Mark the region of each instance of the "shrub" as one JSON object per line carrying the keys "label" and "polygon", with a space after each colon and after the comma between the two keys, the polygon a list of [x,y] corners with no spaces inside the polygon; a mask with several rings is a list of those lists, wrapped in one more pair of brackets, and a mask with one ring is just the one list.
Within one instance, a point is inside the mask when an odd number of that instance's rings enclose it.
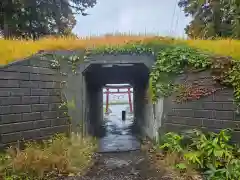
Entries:
{"label": "shrub", "polygon": [[53,178],[57,176],[81,174],[85,172],[83,171],[92,163],[90,163],[94,154],[95,146],[95,141],[91,138],[87,137],[83,138],[78,134],[72,134],[71,138],[68,138],[62,135],[56,135],[51,139],[45,141],[41,144],[33,142],[27,144],[23,151],[17,148],[11,147],[7,150],[5,154],[1,156],[0,167],[0,180],[1,178],[8,180],[20,180],[24,179],[25,180],[32,179],[36,180],[41,179],[49,179]]}
{"label": "shrub", "polygon": [[[183,135],[179,135],[175,133],[168,133],[164,135],[163,140],[164,138],[163,144],[158,147],[163,150],[168,154],[179,153],[178,160],[175,165],[176,169],[185,170],[189,166],[193,167],[206,175],[209,180],[238,180],[240,176],[240,170],[239,149],[235,146],[230,143],[231,135],[231,129],[226,129],[216,133],[209,133],[205,134],[200,131],[196,130],[189,131],[184,133]],[[170,156],[166,156],[167,159]]]}
{"label": "shrub", "polygon": [[171,153],[175,152],[176,153],[182,152],[181,141],[183,140],[183,136],[177,134],[172,132],[170,132],[166,134],[165,135],[163,138],[163,142],[162,140],[163,144],[160,147],[160,149],[162,149],[166,150]]}

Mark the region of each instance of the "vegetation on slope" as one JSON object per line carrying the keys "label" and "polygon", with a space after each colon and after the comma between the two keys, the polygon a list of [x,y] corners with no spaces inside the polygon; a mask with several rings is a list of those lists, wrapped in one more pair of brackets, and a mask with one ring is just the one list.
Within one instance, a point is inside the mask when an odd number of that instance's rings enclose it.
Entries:
{"label": "vegetation on slope", "polygon": [[130,41],[137,41],[146,39],[146,37],[138,36],[111,36],[107,37],[91,37],[84,39],[78,39],[69,37],[61,38],[56,38],[52,37],[44,38],[38,41],[12,40],[8,40],[0,39],[0,54],[1,58],[0,60],[0,64],[3,65],[7,64],[13,61],[21,60],[39,52],[43,50],[47,51],[54,50],[76,50],[81,49],[92,48],[105,45],[108,46],[117,45],[121,45],[126,43]]}
{"label": "vegetation on slope", "polygon": [[[186,40],[149,36],[131,36],[123,35],[113,36],[109,35],[104,37],[91,37],[87,39],[65,38],[45,38],[38,41],[20,41],[0,40],[0,44],[3,48],[0,49],[1,63],[5,64],[18,58],[19,59],[29,56],[41,50],[77,50],[81,49],[85,51],[85,56],[81,57],[82,58],[86,57],[92,54],[116,54],[120,53],[131,54],[150,54],[156,56],[156,63],[152,70],[150,81],[150,90],[151,98],[154,102],[160,96],[170,95],[174,91],[176,86],[171,82],[177,74],[179,74],[190,68],[191,69],[201,70],[209,68],[213,70],[219,69],[217,70],[221,72],[214,78],[227,85],[231,85],[234,89],[236,102],[239,102],[240,98],[240,84],[238,80],[240,76],[238,72],[240,67],[236,60],[240,60],[240,52],[236,50],[240,48],[240,41],[234,40],[217,40],[213,41],[207,40]],[[213,57],[218,55],[231,56],[232,60],[226,58],[221,61],[214,62]],[[215,92],[215,90],[207,90],[201,87],[197,87],[196,91],[201,91],[202,94],[209,94],[207,91]],[[61,58],[56,58],[56,65]],[[75,65],[76,67],[75,59],[73,59]],[[168,95],[164,93],[168,91]]]}
{"label": "vegetation on slope", "polygon": [[87,137],[82,138],[81,136],[76,134],[72,134],[70,139],[62,135],[55,135],[52,139],[44,141],[42,144],[32,143],[27,143],[26,148],[22,150],[11,147],[4,153],[0,157],[0,179],[11,180],[36,180],[53,179],[62,176],[66,176],[81,175],[85,172],[87,168],[91,166],[92,160],[96,147],[96,143],[94,139]]}
{"label": "vegetation on slope", "polygon": [[[222,84],[229,85],[234,89],[235,100],[238,106],[240,103],[240,66],[239,62],[240,53],[236,50],[240,48],[240,41],[234,40],[218,40],[214,41],[202,40],[183,40],[149,36],[127,36],[115,36],[95,37],[87,39],[61,38],[47,38],[36,41],[14,41],[0,40],[0,46],[4,48],[0,48],[1,64],[6,64],[14,60],[24,58],[36,53],[41,50],[77,50],[81,49],[85,50],[85,56],[70,58],[73,66],[76,67],[76,60],[86,57],[92,54],[117,54],[121,53],[128,54],[150,54],[155,56],[156,60],[155,64],[150,75],[150,87],[151,97],[154,103],[159,96],[169,96],[173,92],[178,91],[181,99],[186,100],[198,99],[203,96],[206,96],[216,91],[213,89],[207,89],[204,87],[189,87],[181,86],[173,83],[174,78],[178,75],[186,71],[192,71],[211,70],[213,74],[213,78]],[[56,58],[56,65],[62,59],[60,58]],[[181,163],[178,167],[184,167]],[[217,57],[220,55],[225,57]],[[232,56],[230,58],[225,56]]]}
{"label": "vegetation on slope", "polygon": [[206,51],[213,54],[225,56],[229,56],[236,60],[240,60],[240,40],[234,40],[228,39],[224,40],[218,39],[220,40],[185,40],[186,44],[190,46],[201,50]]}
{"label": "vegetation on slope", "polygon": [[225,129],[218,133],[204,133],[200,131],[194,129],[194,130],[187,131],[181,134],[170,132],[164,135],[161,139],[160,144],[156,146],[156,150],[161,150],[160,156],[162,158],[155,161],[157,166],[159,164],[165,167],[172,169],[176,172],[177,170],[179,176],[185,178],[174,178],[177,179],[182,179],[180,180],[190,179],[195,175],[197,171],[202,173],[202,175],[206,176],[208,180],[238,180],[240,176],[240,153],[239,155],[240,150],[238,146],[230,144],[231,134],[231,129]]}
{"label": "vegetation on slope", "polygon": [[57,38],[49,37],[41,39],[38,41],[12,40],[8,40],[0,39],[0,54],[1,58],[0,61],[0,65],[4,65],[9,63],[13,61],[21,60],[30,56],[42,50],[73,50],[82,49],[95,48],[101,46],[120,46],[130,42],[140,42],[138,41],[147,42],[151,42],[165,44],[173,44],[184,43],[191,47],[197,48],[201,50],[208,51],[211,53],[226,56],[230,56],[236,59],[240,59],[240,51],[237,50],[240,49],[240,41],[236,40],[218,40],[214,41],[208,40],[182,40],[178,39],[174,40],[170,38],[166,38],[150,36],[137,36],[119,35],[114,36],[94,37],[79,39],[69,37],[61,38]]}

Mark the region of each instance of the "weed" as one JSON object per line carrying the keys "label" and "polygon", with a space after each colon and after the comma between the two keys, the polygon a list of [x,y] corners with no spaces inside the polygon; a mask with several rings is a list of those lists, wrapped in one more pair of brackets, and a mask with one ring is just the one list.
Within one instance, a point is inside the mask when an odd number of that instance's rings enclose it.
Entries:
{"label": "weed", "polygon": [[17,148],[11,147],[7,150],[5,154],[1,156],[0,171],[0,177],[6,180],[25,180],[32,179],[36,180],[45,179],[49,179],[60,176],[67,176],[70,174],[80,174],[84,173],[84,171],[91,163],[95,148],[95,141],[91,138],[83,138],[77,134],[72,134],[71,138],[68,138],[62,135],[55,135],[52,139],[44,141],[42,144],[34,143],[34,142],[26,144],[26,149],[25,147],[23,151]]}
{"label": "weed", "polygon": [[21,40],[8,40],[0,39],[0,53],[1,57],[0,64],[4,65],[9,63],[12,61],[22,59],[32,55],[40,51],[45,50],[72,50],[85,49],[97,47],[102,46],[108,46],[117,45],[117,46],[125,44],[129,42],[136,42],[143,41],[149,44],[159,44],[159,42],[163,42],[163,44],[186,44],[191,47],[192,47],[218,55],[229,56],[233,57],[235,59],[240,59],[240,55],[239,51],[240,47],[240,41],[227,39],[211,41],[209,40],[188,40],[178,39],[166,38],[155,36],[145,36],[135,35],[117,34],[115,35],[99,37],[76,38],[70,37],[63,37],[59,38],[53,37],[47,37],[43,38],[38,41],[34,41],[28,40],[29,41]]}
{"label": "weed", "polygon": [[[226,129],[214,134],[213,132],[205,134],[203,132],[196,130],[188,131],[181,135],[174,133],[169,133],[165,134],[163,144],[158,147],[165,150],[166,154],[165,157],[165,161],[167,165],[174,165],[175,169],[179,170],[181,172],[186,172],[190,168],[194,170],[194,169],[204,173],[209,180],[238,180],[240,176],[240,170],[239,149],[235,146],[230,143],[231,135],[231,129]],[[184,144],[183,141],[189,142]]]}
{"label": "weed", "polygon": [[172,132],[167,133],[163,138],[163,142],[162,140],[163,144],[160,146],[160,150],[161,149],[168,151],[169,153],[173,153],[174,152],[178,153],[182,152],[181,141],[183,140],[183,136],[177,134]]}

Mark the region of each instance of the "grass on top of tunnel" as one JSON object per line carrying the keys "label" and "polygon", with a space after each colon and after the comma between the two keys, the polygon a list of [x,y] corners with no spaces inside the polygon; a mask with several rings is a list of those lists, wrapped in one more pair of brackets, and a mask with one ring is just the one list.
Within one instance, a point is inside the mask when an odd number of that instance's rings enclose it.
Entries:
{"label": "grass on top of tunnel", "polygon": [[8,40],[0,39],[0,65],[4,65],[10,63],[10,62],[20,60],[35,54],[41,50],[46,50],[44,51],[53,50],[76,50],[81,49],[92,48],[100,46],[112,46],[121,45],[125,44],[130,41],[141,41],[151,37],[141,36],[106,36],[104,37],[97,37],[79,38],[79,39],[71,37],[60,37],[62,38],[48,37],[44,38],[37,41],[15,40]]}
{"label": "grass on top of tunnel", "polygon": [[184,42],[191,47],[192,47],[215,54],[225,56],[230,56],[236,60],[240,60],[240,40],[222,39],[223,40],[219,39],[220,40],[185,40]]}
{"label": "grass on top of tunnel", "polygon": [[44,51],[53,50],[74,50],[92,48],[96,48],[100,46],[120,46],[130,42],[149,42],[154,41],[155,43],[168,44],[170,43],[173,44],[183,43],[195,48],[215,54],[220,55],[233,57],[235,59],[240,59],[240,40],[232,40],[228,39],[218,40],[195,40],[173,39],[166,37],[155,36],[149,35],[123,35],[112,35],[91,37],[83,38],[63,37],[59,38],[53,37],[46,37],[41,39],[37,41],[25,40],[8,40],[0,39],[0,65],[5,65],[11,62],[23,59],[35,54],[41,50],[46,50]]}

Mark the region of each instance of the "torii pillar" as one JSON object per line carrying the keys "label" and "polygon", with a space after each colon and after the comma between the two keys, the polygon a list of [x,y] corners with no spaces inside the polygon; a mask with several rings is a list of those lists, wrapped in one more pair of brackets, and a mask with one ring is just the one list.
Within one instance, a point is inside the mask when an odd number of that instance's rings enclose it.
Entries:
{"label": "torii pillar", "polygon": [[105,113],[108,113],[109,105],[109,88],[106,88],[106,109]]}
{"label": "torii pillar", "polygon": [[[131,114],[133,111],[132,103],[131,94],[131,87],[126,87],[128,88],[124,87],[114,87],[114,89],[117,89],[117,92],[111,92],[108,90],[112,88],[110,87],[106,87],[106,92],[103,94],[106,94],[106,109],[105,113],[108,113],[109,107],[109,94],[128,94],[128,100]],[[125,88],[129,90],[126,92],[120,92],[119,89],[123,89]]]}
{"label": "torii pillar", "polygon": [[131,114],[133,111],[132,105],[131,94],[131,90],[132,89],[128,88],[128,96],[130,109]]}

